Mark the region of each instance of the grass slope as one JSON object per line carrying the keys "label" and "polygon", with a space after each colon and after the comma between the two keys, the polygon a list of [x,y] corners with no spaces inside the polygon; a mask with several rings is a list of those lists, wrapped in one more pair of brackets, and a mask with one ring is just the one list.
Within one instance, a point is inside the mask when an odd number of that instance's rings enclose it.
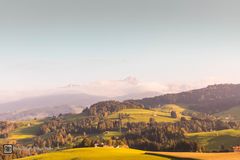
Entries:
{"label": "grass slope", "polygon": [[169,112],[170,113],[172,111],[176,111],[177,113],[181,113],[186,109],[178,105],[172,104],[168,104],[163,106],[159,109],[164,112]]}
{"label": "grass slope", "polygon": [[225,130],[209,132],[204,132],[187,134],[188,140],[197,142],[201,145],[204,146],[207,151],[218,151],[221,149],[221,145],[224,145],[225,150],[226,149],[230,149],[233,147],[231,146],[239,145],[240,143],[240,130],[236,130],[230,129],[229,130]]}
{"label": "grass slope", "polygon": [[152,155],[158,155],[162,157],[178,157],[187,160],[187,159],[204,160],[239,160],[240,158],[240,153],[198,153],[180,152],[181,153],[177,152],[147,152],[147,154]]}
{"label": "grass slope", "polygon": [[165,157],[148,155],[144,154],[146,152],[137,150],[122,148],[81,148],[79,149],[73,149],[62,151],[50,153],[45,154],[21,159],[22,160],[170,160],[169,158]]}
{"label": "grass slope", "polygon": [[240,121],[240,106],[235,106],[237,107],[234,107],[228,110],[215,114],[217,116],[223,117],[224,119],[231,120],[236,120]]}
{"label": "grass slope", "polygon": [[118,137],[122,135],[120,132],[114,131],[107,131],[103,133],[103,137],[102,138],[106,140],[109,139],[111,139],[113,136]]}
{"label": "grass slope", "polygon": [[41,121],[37,121],[31,120],[33,121],[29,121],[19,122],[21,126],[22,127],[20,127],[15,130],[11,132],[8,139],[13,140],[20,140],[29,139],[35,137],[37,134],[39,127],[42,123]]}
{"label": "grass slope", "polygon": [[75,160],[227,160],[239,160],[240,154],[240,153],[191,153],[185,152],[187,153],[171,152],[147,152],[138,150],[123,148],[81,148],[77,149],[73,149],[55,152],[40,155],[18,159],[21,160]]}
{"label": "grass slope", "polygon": [[[150,117],[151,118],[153,118],[158,122],[175,122],[180,120],[180,118],[184,115],[180,114],[184,111],[184,108],[181,107],[173,104],[168,104],[170,105],[166,105],[160,108],[152,109],[151,110],[147,109],[124,109],[116,113],[114,113],[107,118],[114,119],[118,118],[120,113],[122,114],[126,114],[130,115],[128,117],[123,119],[123,122],[149,122]],[[176,111],[178,114],[178,118],[171,118],[170,113],[172,111]],[[189,118],[189,117],[184,116],[184,117]]]}

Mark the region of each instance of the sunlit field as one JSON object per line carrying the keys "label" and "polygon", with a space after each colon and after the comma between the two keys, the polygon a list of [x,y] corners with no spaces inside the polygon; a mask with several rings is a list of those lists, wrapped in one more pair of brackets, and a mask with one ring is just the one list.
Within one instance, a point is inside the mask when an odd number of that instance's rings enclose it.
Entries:
{"label": "sunlit field", "polygon": [[230,147],[234,146],[239,145],[240,141],[240,130],[236,130],[230,129],[229,130],[225,130],[209,132],[191,133],[186,135],[189,139],[190,141],[194,141],[198,143],[202,146],[208,151],[217,151],[221,149],[221,145],[225,149],[231,150],[232,148]]}
{"label": "sunlit field", "polygon": [[40,155],[21,159],[22,160],[170,160],[169,158],[159,157],[158,156],[146,155],[144,151],[135,150],[131,149],[119,148],[82,148],[80,149],[74,149],[57,152]]}
{"label": "sunlit field", "polygon": [[[113,118],[118,118],[119,114],[125,114],[129,115],[128,117],[123,119],[123,122],[149,122],[150,117],[151,118],[154,118],[156,122],[174,122],[179,121],[181,117],[186,117],[187,119],[189,118],[188,116],[184,116],[181,114],[184,110],[185,109],[181,107],[176,105],[170,104],[171,105],[166,105],[160,108],[150,110],[146,109],[124,109],[120,111],[109,116],[109,118],[115,119]],[[178,117],[176,118],[171,118],[170,112],[172,111],[176,111],[178,113]]]}

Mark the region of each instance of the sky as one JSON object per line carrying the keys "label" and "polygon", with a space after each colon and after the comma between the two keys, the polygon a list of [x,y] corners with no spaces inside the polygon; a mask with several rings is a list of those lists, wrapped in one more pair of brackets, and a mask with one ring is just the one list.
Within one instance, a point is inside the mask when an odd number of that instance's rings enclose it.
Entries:
{"label": "sky", "polygon": [[240,19],[239,0],[138,0],[89,0],[85,1],[81,0],[0,0],[0,91],[6,91],[27,90],[58,87],[70,84],[83,84],[106,80],[121,80],[129,76],[135,77],[142,82],[165,84],[188,84],[203,81],[207,83],[240,83],[240,77],[239,71],[240,65]]}

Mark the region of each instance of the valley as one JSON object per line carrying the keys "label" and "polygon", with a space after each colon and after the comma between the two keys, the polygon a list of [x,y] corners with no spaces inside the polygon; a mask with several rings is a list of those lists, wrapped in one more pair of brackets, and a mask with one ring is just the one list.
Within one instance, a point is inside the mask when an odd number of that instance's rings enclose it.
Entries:
{"label": "valley", "polygon": [[[0,141],[1,144],[8,143],[14,144],[15,152],[10,158],[15,159],[23,158],[23,160],[46,160],[57,156],[59,160],[73,160],[81,159],[85,160],[96,159],[103,160],[118,159],[127,159],[132,160],[136,156],[139,160],[144,159],[168,160],[173,159],[177,160],[186,159],[204,159],[208,160],[221,154],[228,155],[234,159],[238,154],[232,153],[217,153],[220,152],[233,152],[232,147],[240,144],[240,122],[236,119],[232,120],[225,117],[231,110],[236,111],[239,107],[234,107],[212,114],[207,113],[196,110],[187,103],[172,103],[158,102],[153,105],[146,105],[144,100],[108,101],[103,101],[96,103],[85,109],[80,113],[73,113],[61,114],[40,119],[35,118],[30,120],[6,122],[2,122],[2,131]],[[5,155],[0,153],[1,156],[6,159],[10,155]],[[215,95],[219,93],[218,88],[216,93],[210,92]],[[203,154],[189,152],[204,152]],[[208,104],[202,100],[204,105]],[[209,152],[218,152],[216,153],[207,153]],[[145,102],[149,102],[150,98],[149,99]]]}

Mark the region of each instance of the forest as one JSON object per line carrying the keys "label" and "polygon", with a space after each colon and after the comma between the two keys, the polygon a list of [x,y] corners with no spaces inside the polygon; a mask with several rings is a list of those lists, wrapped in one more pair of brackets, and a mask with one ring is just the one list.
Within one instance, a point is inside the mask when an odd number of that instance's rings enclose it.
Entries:
{"label": "forest", "polygon": [[[130,114],[118,112],[127,109],[140,109],[151,110],[151,109],[135,102],[130,102],[106,101],[95,104],[88,108],[84,109],[82,113],[77,115],[71,114],[62,115],[46,118],[37,130],[35,137],[31,139],[30,143],[18,141],[16,141],[15,148],[14,157],[19,158],[27,156],[39,154],[61,149],[103,146],[120,147],[127,147],[144,150],[153,151],[163,151],[206,152],[205,148],[196,142],[187,140],[185,135],[189,133],[208,132],[230,129],[240,129],[240,125],[238,122],[228,121],[224,121],[215,117],[204,114],[206,116],[197,116],[203,114],[190,112],[183,112],[191,118],[187,118],[183,116],[177,122],[159,122],[154,119],[156,118],[149,118],[149,122],[142,122],[139,118],[139,122],[123,121],[128,118]],[[8,138],[8,134],[13,130],[18,127],[17,123],[0,122],[1,132],[1,136],[4,138]],[[180,113],[172,110],[169,114],[170,118],[174,119],[178,118]],[[117,133],[119,134],[108,137],[103,136],[109,133]],[[109,118],[109,116],[117,113],[118,116],[114,118]],[[230,151],[223,148],[217,151]]]}

